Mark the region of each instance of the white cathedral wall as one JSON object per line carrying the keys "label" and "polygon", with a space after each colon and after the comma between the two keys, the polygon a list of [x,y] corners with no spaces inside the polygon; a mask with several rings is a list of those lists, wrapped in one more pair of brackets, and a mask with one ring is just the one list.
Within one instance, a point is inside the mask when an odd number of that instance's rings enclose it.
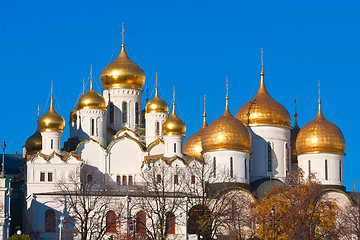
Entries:
{"label": "white cathedral wall", "polygon": [[[251,182],[264,178],[273,177],[278,179],[284,182],[287,175],[291,170],[291,163],[290,156],[291,152],[290,145],[290,128],[279,127],[273,126],[254,126],[249,128],[252,139],[252,151],[250,163],[251,167]],[[268,142],[271,146],[271,169],[272,170],[268,171]]]}
{"label": "white cathedral wall", "polygon": [[171,157],[175,155],[180,156],[180,157],[183,156],[182,149],[182,145],[184,137],[185,136],[179,135],[165,135],[163,136],[165,147],[164,156],[167,157]]}
{"label": "white cathedral wall", "polygon": [[[321,184],[326,185],[337,185],[344,186],[343,167],[344,154],[326,153],[309,153],[307,154],[302,154],[298,155],[298,165],[304,172],[304,176],[307,177],[309,176],[309,172],[313,173],[320,182]],[[327,171],[326,169],[326,160],[327,162]],[[328,173],[326,177],[326,172]]]}
{"label": "white cathedral wall", "polygon": [[[99,142],[104,146],[106,143],[106,111],[101,109],[80,109],[82,110],[77,110],[78,121],[77,122],[77,137],[78,135],[80,141],[86,140],[90,137]],[[92,131],[92,120],[94,120],[94,131]]]}
{"label": "white cathedral wall", "polygon": [[43,131],[41,132],[42,140],[42,148],[41,152],[44,154],[48,155],[54,152],[54,151],[59,154],[61,153],[61,140],[62,132],[58,131]]}
{"label": "white cathedral wall", "polygon": [[215,151],[208,151],[202,154],[207,165],[211,166],[215,172],[213,176],[216,182],[223,182],[229,179],[235,182],[245,183],[249,183],[250,176],[249,173],[249,162],[250,154],[246,152],[237,151],[231,150],[219,150]]}
{"label": "white cathedral wall", "polygon": [[101,173],[105,173],[106,166],[105,163],[106,154],[106,150],[96,142],[89,140],[90,141],[86,141],[79,146],[78,145],[77,151],[76,153],[81,155],[81,159],[83,160],[85,164],[92,166],[98,169]]}
{"label": "white cathedral wall", "polygon": [[[168,113],[163,113],[154,112],[150,113],[145,113],[145,125],[146,133],[145,131],[146,137],[146,146],[150,146],[148,145],[150,144],[158,138],[163,136],[162,129],[162,125],[164,121],[168,118]],[[157,132],[157,129],[157,122],[159,122],[159,128]]]}
{"label": "white cathedral wall", "polygon": [[[108,126],[113,128],[116,132],[125,127],[130,129],[135,130],[136,127],[140,126],[141,120],[141,102],[142,90],[135,89],[119,88],[113,89],[103,89],[103,96],[107,104],[108,110],[109,112],[109,105],[111,101],[114,105],[114,123],[109,123],[108,119]],[[127,102],[128,106],[127,113],[128,117],[127,122],[123,123],[122,118],[122,106],[123,102]],[[136,125],[135,119],[135,103],[138,103],[139,109],[139,121]]]}

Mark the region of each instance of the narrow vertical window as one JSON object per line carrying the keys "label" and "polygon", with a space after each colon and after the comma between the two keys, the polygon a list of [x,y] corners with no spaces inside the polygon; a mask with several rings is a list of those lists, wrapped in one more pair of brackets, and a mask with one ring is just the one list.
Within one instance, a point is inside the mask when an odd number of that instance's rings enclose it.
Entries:
{"label": "narrow vertical window", "polygon": [[342,163],[340,160],[339,165],[339,176],[341,182],[342,180]]}
{"label": "narrow vertical window", "polygon": [[139,124],[139,114],[140,116],[139,111],[139,105],[136,101],[135,106],[135,123],[138,124]]}
{"label": "narrow vertical window", "polygon": [[109,121],[110,123],[114,123],[114,106],[113,102],[110,102],[109,109]]}
{"label": "narrow vertical window", "polygon": [[51,182],[53,181],[53,173],[52,172],[48,172],[48,181]]}
{"label": "narrow vertical window", "polygon": [[56,216],[54,211],[50,209],[45,212],[45,232],[55,232],[56,230]]}
{"label": "narrow vertical window", "polygon": [[234,158],[230,157],[230,177],[233,178],[233,159]]}
{"label": "narrow vertical window", "polygon": [[54,148],[53,144],[54,146],[53,141],[53,139],[51,139],[50,142],[50,148],[53,149]]}
{"label": "narrow vertical window", "polygon": [[133,185],[133,177],[130,175],[128,178],[128,185]]}
{"label": "narrow vertical window", "polygon": [[92,136],[95,135],[95,123],[94,119],[91,119],[91,134]]}
{"label": "narrow vertical window", "polygon": [[122,179],[122,185],[127,185],[127,176],[123,176]]}
{"label": "narrow vertical window", "polygon": [[269,141],[267,144],[267,169],[269,172],[272,171],[272,151],[271,144]]}
{"label": "narrow vertical window", "polygon": [[191,184],[195,184],[195,175],[191,175]]}
{"label": "narrow vertical window", "polygon": [[215,179],[216,177],[216,159],[214,156],[213,161],[213,175]]}
{"label": "narrow vertical window", "polygon": [[245,175],[245,179],[249,178],[248,177],[247,168],[247,159],[244,159],[244,163]]}
{"label": "narrow vertical window", "polygon": [[43,181],[41,182],[45,181],[45,174],[46,173],[42,172],[40,174],[40,181]]}
{"label": "narrow vertical window", "polygon": [[174,184],[176,184],[176,186],[179,182],[179,180],[178,175],[174,175]]}
{"label": "narrow vertical window", "polygon": [[156,135],[160,135],[160,123],[158,122],[156,122]]}
{"label": "narrow vertical window", "polygon": [[309,159],[308,164],[308,172],[310,178],[311,170],[311,162]]}
{"label": "narrow vertical window", "polygon": [[157,183],[161,183],[161,175],[159,173],[157,176]]}
{"label": "narrow vertical window", "polygon": [[123,102],[122,107],[122,122],[125,123],[127,122],[127,102]]}
{"label": "narrow vertical window", "polygon": [[328,180],[328,161],[326,158],[325,163],[325,180]]}
{"label": "narrow vertical window", "polygon": [[121,183],[121,177],[118,175],[117,174],[116,181],[117,185],[120,185]]}
{"label": "narrow vertical window", "polygon": [[288,145],[289,144],[285,143],[285,157],[286,169],[286,173],[290,172],[289,171],[289,150]]}
{"label": "narrow vertical window", "polygon": [[174,143],[174,153],[176,153],[176,143]]}

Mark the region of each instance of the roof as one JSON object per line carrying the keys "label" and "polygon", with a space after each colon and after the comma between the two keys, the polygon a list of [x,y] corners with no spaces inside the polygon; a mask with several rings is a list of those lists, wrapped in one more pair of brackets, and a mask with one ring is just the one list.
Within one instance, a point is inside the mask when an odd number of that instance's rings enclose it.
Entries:
{"label": "roof", "polygon": [[[6,173],[15,174],[20,173],[23,165],[24,160],[22,154],[5,154],[5,169]],[[0,159],[2,165],[2,160],[3,154],[0,154]]]}

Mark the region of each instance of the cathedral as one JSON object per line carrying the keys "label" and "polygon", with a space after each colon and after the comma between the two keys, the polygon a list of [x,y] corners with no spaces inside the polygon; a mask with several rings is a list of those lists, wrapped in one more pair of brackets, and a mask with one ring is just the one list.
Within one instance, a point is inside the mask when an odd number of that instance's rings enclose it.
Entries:
{"label": "cathedral", "polygon": [[[276,182],[285,182],[291,171],[301,168],[304,172],[305,178],[314,172],[320,183],[329,189],[328,194],[348,205],[349,199],[344,188],[343,164],[345,153],[345,141],[341,130],[334,124],[326,119],[322,112],[320,97],[318,103],[318,112],[314,119],[300,129],[297,123],[297,116],[295,112],[295,124],[291,126],[291,118],[287,109],[273,98],[267,90],[264,70],[260,72],[258,91],[249,102],[245,103],[233,115],[228,108],[229,95],[224,96],[226,103],[223,114],[208,125],[204,109],[203,123],[198,132],[194,133],[184,142],[186,131],[186,124],[176,113],[175,98],[171,105],[162,100],[156,84],[155,96],[142,107],[141,102],[145,77],[145,72],[128,57],[123,42],[119,56],[103,69],[100,76],[102,87],[102,94],[95,92],[92,85],[92,77],[90,72],[90,88],[80,96],[75,107],[67,120],[55,111],[52,94],[48,112],[38,119],[36,132],[26,140],[24,152],[26,158],[25,175],[25,232],[38,234],[43,239],[56,239],[62,229],[58,227],[60,217],[66,215],[66,206],[58,204],[55,196],[60,182],[66,182],[73,171],[85,165],[91,167],[91,172],[87,173],[85,181],[93,181],[98,178],[117,186],[114,191],[119,193],[116,197],[125,203],[129,197],[129,192],[136,192],[135,186],[144,185],[143,173],[153,166],[163,166],[170,169],[184,169],[187,174],[166,176],[159,174],[153,180],[160,182],[164,179],[171,179],[173,185],[183,182],[196,185],[197,177],[191,169],[199,164],[209,166],[212,170],[212,181],[220,186],[234,186],[234,191],[254,199]],[[167,232],[170,239],[197,239],[196,233],[187,224],[188,211],[192,208],[191,204],[186,203],[186,215],[182,215]],[[66,121],[70,129],[70,136],[61,147],[62,136]],[[108,227],[106,237],[117,239],[112,228]],[[131,230],[123,223],[118,231],[129,234]],[[146,214],[140,214],[146,228],[151,228],[150,221],[146,221]],[[124,214],[129,219],[129,208]]]}

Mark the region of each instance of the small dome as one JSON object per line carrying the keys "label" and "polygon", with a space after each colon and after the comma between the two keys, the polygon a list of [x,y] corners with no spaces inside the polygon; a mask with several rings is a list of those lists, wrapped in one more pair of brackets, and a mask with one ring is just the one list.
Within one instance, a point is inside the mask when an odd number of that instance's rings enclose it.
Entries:
{"label": "small dome", "polygon": [[229,150],[234,150],[247,152],[251,152],[251,137],[249,132],[246,126],[239,120],[232,116],[228,108],[228,96],[227,98],[225,111],[222,116],[211,123],[205,130],[202,136],[202,145],[203,151],[222,150],[224,149]]}
{"label": "small dome", "polygon": [[319,102],[319,110],[317,115],[314,120],[306,124],[300,131],[297,137],[296,142],[296,150],[297,154],[310,153],[318,152],[335,153],[344,154],[345,148],[345,140],[343,135],[340,129],[333,123],[327,120],[323,115],[321,110],[320,101]]}
{"label": "small dome", "polygon": [[206,127],[208,126],[206,120],[206,116],[205,112],[203,116],[204,118],[203,123],[201,129],[200,127],[199,131],[189,137],[185,142],[183,146],[183,153],[186,155],[200,159],[201,157],[202,159],[202,150],[203,152],[202,145],[202,136],[204,132]]}
{"label": "small dome", "polygon": [[176,115],[175,110],[175,103],[173,103],[173,108],[171,116],[164,121],[162,126],[162,130],[164,135],[183,135],[184,137],[186,130],[186,126],[183,120],[182,120]]}
{"label": "small dome", "polygon": [[272,98],[267,91],[265,87],[264,78],[264,72],[260,72],[261,80],[259,89],[254,98],[242,106],[238,111],[235,117],[243,122],[246,126],[255,126],[264,125],[279,126],[290,127],[291,121],[290,115],[286,109],[279,103]]}
{"label": "small dome", "polygon": [[159,98],[158,93],[158,88],[155,88],[155,97],[147,103],[145,109],[146,113],[157,112],[164,112],[168,113],[169,111],[168,104],[163,100]]}
{"label": "small dome", "polygon": [[42,150],[42,139],[41,134],[38,128],[35,133],[26,140],[25,147],[28,154],[36,153],[37,152]]}
{"label": "small dome", "polygon": [[75,122],[77,119],[77,107],[75,107],[71,110],[70,115],[70,122]]}
{"label": "small dome", "polygon": [[105,67],[102,71],[100,76],[102,85],[105,89],[120,88],[128,88],[141,89],[145,82],[145,73],[140,67],[130,60],[125,51],[125,46],[123,43],[119,56],[111,63]]}
{"label": "small dome", "polygon": [[81,110],[82,109],[106,109],[106,106],[104,98],[99,94],[94,91],[92,87],[92,80],[90,83],[90,90],[86,93],[81,96],[78,100],[77,105],[77,109]]}
{"label": "small dome", "polygon": [[48,112],[41,117],[38,121],[38,128],[40,132],[45,131],[63,131],[65,124],[65,122],[62,116],[55,112],[53,105],[53,97],[51,97],[50,107]]}

